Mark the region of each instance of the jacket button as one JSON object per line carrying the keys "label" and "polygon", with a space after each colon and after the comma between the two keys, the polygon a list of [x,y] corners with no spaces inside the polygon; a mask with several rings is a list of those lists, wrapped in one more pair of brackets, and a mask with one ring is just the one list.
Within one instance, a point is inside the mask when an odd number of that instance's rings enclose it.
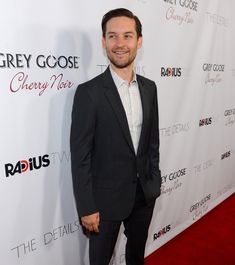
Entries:
{"label": "jacket button", "polygon": [[139,173],[137,173],[137,178],[139,178]]}

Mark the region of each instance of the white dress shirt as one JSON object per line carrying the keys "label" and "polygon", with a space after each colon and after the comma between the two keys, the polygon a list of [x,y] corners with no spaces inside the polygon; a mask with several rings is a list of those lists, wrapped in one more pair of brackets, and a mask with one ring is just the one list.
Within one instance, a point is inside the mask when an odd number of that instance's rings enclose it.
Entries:
{"label": "white dress shirt", "polygon": [[133,79],[129,84],[129,82],[124,80],[120,77],[118,75],[112,68],[113,67],[109,66],[110,68],[111,74],[118,91],[120,97],[125,111],[128,123],[131,136],[136,155],[137,153],[142,125],[143,117],[142,105],[139,90],[138,83],[136,78],[136,74],[134,72]]}

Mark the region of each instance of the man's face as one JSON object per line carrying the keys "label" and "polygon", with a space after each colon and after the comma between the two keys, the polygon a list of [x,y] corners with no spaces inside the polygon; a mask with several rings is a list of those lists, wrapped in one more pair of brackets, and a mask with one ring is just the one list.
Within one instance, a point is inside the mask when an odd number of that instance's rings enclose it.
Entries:
{"label": "man's face", "polygon": [[135,20],[127,17],[116,17],[109,20],[106,25],[106,32],[105,37],[102,38],[102,42],[103,46],[106,50],[107,55],[111,63],[117,68],[125,68],[132,65],[137,53],[137,49],[141,48],[142,42],[142,37],[137,38],[136,26],[135,25]]}

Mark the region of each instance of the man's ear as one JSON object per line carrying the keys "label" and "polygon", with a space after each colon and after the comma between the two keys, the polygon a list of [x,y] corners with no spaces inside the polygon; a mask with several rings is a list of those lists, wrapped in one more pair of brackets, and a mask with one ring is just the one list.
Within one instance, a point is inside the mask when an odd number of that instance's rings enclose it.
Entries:
{"label": "man's ear", "polygon": [[102,37],[102,46],[105,50],[106,48],[106,42],[105,37]]}
{"label": "man's ear", "polygon": [[142,47],[143,38],[141,37],[139,37],[137,41],[137,47],[138,49]]}

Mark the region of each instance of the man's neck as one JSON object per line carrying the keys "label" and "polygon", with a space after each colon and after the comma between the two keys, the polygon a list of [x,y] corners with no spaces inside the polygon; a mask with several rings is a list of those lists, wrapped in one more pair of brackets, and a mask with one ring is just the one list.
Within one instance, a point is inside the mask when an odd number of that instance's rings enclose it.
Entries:
{"label": "man's neck", "polygon": [[111,66],[113,71],[115,71],[118,76],[129,83],[133,80],[133,66],[132,64],[124,68],[118,68],[116,67],[112,64],[109,65]]}

